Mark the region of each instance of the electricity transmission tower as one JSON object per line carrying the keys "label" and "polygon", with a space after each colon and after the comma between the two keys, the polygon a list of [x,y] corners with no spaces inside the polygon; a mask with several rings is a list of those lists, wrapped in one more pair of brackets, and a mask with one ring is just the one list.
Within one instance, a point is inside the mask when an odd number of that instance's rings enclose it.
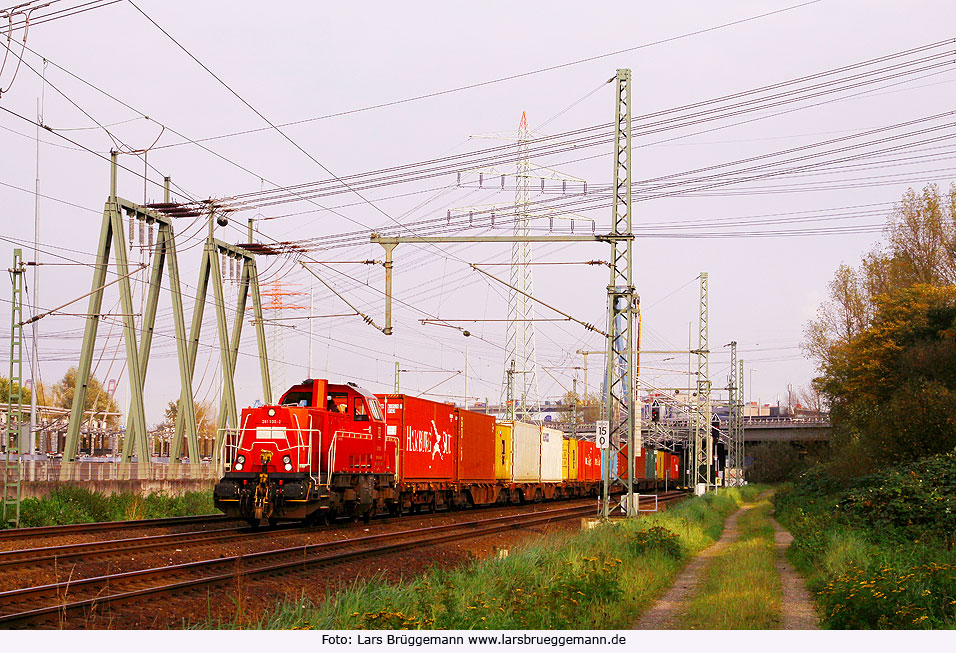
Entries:
{"label": "electricity transmission tower", "polygon": [[[516,134],[495,134],[478,136],[482,138],[504,139],[516,142],[517,154],[514,171],[493,167],[467,171],[478,175],[478,188],[494,188],[497,184],[487,185],[485,180],[500,177],[500,190],[506,190],[506,178],[515,177],[514,203],[505,209],[505,215],[512,215],[512,232],[516,239],[511,242],[510,284],[504,360],[500,402],[509,414],[515,414],[518,419],[525,417],[531,409],[540,405],[536,343],[533,276],[534,272],[533,243],[528,240],[516,240],[530,235],[532,221],[548,218],[552,229],[555,220],[570,220],[573,234],[574,219],[593,223],[592,218],[570,214],[557,214],[554,210],[534,205],[531,201],[532,180],[541,183],[540,192],[544,194],[546,182],[561,181],[561,194],[566,193],[568,182],[582,184],[586,190],[585,180],[532,164],[529,149],[531,143],[536,136],[528,127],[527,114],[523,112]],[[468,207],[463,210],[491,211],[491,226],[494,227],[497,204],[480,207]],[[507,395],[510,380],[512,396]]]}
{"label": "electricity transmission tower", "polygon": [[282,323],[285,311],[292,310],[308,309],[309,307],[300,305],[286,304],[282,298],[306,294],[303,292],[286,290],[279,278],[267,284],[265,289],[261,291],[261,296],[270,300],[262,306],[262,311],[270,311],[272,321],[270,330],[271,354],[273,364],[271,368],[271,378],[274,396],[279,396],[286,388],[285,372],[287,363],[284,348],[285,335],[282,330],[290,327]]}
{"label": "electricity transmission tower", "polygon": [[[521,410],[515,410],[508,404],[509,414],[517,413],[519,419],[527,414],[529,405],[537,407],[539,400],[535,345],[534,306],[529,296],[533,294],[533,264],[532,243],[528,241],[520,242],[516,240],[512,245],[511,274],[510,279],[512,287],[509,291],[509,306],[504,365],[505,382],[502,387],[503,398],[509,402],[516,402]],[[530,219],[528,212],[530,192],[531,166],[528,149],[528,143],[530,139],[526,113],[523,112],[518,131],[517,147],[518,151],[513,230],[514,236],[527,237],[530,233]],[[517,380],[517,397],[507,391],[509,384],[513,387]]]}
{"label": "electricity transmission tower", "polygon": [[624,506],[629,516],[637,516],[637,497],[630,483],[625,483],[619,475],[612,472],[610,462],[620,453],[627,452],[629,478],[634,478],[634,457],[638,440],[640,416],[635,402],[636,368],[635,341],[636,337],[635,320],[638,310],[638,298],[634,289],[632,264],[631,173],[631,74],[629,69],[619,69],[612,81],[616,81],[616,127],[614,157],[614,217],[611,234],[512,235],[387,237],[376,233],[371,235],[371,242],[380,244],[385,251],[385,324],[381,331],[387,335],[392,335],[391,312],[393,260],[394,249],[401,243],[467,243],[606,242],[612,246],[610,283],[607,288],[608,300],[607,332],[573,318],[577,322],[607,338],[607,364],[605,378],[605,415],[609,417],[611,447],[602,451],[604,466],[604,486],[600,517],[607,518],[611,512],[610,487],[625,488]]}

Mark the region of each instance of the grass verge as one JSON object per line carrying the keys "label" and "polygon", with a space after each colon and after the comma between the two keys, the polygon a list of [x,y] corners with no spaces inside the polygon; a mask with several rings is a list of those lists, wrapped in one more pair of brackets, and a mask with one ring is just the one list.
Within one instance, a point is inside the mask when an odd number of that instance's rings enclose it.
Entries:
{"label": "grass verge", "polygon": [[380,577],[333,590],[315,601],[306,596],[288,597],[258,619],[240,618],[227,622],[209,619],[199,627],[213,628],[420,629],[562,629],[627,628],[668,587],[689,556],[714,542],[721,534],[725,518],[758,493],[760,487],[730,488],[698,498],[688,499],[666,511],[631,520],[603,525],[591,530],[555,536],[513,550],[508,558],[479,560],[456,570],[434,568],[421,576],[393,584]]}
{"label": "grass verge", "polygon": [[741,516],[738,522],[739,537],[722,552],[707,569],[700,585],[699,593],[691,599],[680,619],[681,627],[685,629],[774,629],[781,623],[781,583],[775,567],[774,531],[769,521],[771,506],[770,499],[763,499]]}
{"label": "grass verge", "polygon": [[21,526],[26,527],[89,523],[107,521],[119,521],[207,514],[215,512],[211,492],[189,492],[179,496],[152,494],[144,496],[130,493],[107,495],[70,485],[62,485],[52,490],[49,496],[41,498],[25,498],[21,504]]}
{"label": "grass verge", "polygon": [[[931,498],[939,489],[939,476],[915,469],[902,474],[891,470],[877,476],[842,485],[811,475],[792,485],[779,489],[774,498],[778,520],[790,530],[795,539],[787,555],[803,573],[819,607],[824,628],[840,629],[956,629],[956,553],[950,545],[952,533],[946,520],[951,509]],[[933,508],[946,515],[942,519],[919,518]],[[932,466],[945,466],[945,456],[931,461]],[[920,494],[911,496],[908,485],[918,485]],[[948,467],[956,471],[956,459]]]}

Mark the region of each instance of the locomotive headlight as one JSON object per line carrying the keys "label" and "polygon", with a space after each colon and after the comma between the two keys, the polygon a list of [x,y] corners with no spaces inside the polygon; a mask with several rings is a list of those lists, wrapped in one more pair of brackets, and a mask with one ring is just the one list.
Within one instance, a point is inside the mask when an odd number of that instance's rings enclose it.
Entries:
{"label": "locomotive headlight", "polygon": [[243,467],[243,464],[240,462],[236,462],[235,467],[236,471],[241,471]]}
{"label": "locomotive headlight", "polygon": [[268,415],[271,417],[275,416],[276,412],[274,408],[270,408],[268,411]]}
{"label": "locomotive headlight", "polygon": [[289,455],[285,455],[283,458],[284,467],[286,471],[292,471],[291,457]]}
{"label": "locomotive headlight", "polygon": [[237,458],[237,463],[240,464],[240,465],[245,463],[246,459],[244,455],[239,455]]}

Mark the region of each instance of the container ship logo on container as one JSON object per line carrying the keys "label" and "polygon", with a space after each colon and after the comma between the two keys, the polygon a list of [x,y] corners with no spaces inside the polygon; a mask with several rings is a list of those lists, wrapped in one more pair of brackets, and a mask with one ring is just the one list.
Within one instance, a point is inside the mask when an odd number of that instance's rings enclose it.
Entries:
{"label": "container ship logo on container", "polygon": [[417,453],[432,453],[432,461],[437,456],[440,460],[444,460],[444,454],[451,454],[450,444],[451,436],[446,433],[439,433],[434,421],[432,421],[432,431],[418,430],[411,427],[406,427],[406,451]]}

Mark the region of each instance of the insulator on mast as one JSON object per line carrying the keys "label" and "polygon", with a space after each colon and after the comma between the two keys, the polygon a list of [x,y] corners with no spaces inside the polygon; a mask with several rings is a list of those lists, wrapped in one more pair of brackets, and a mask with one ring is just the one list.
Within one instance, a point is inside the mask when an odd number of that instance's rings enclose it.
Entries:
{"label": "insulator on mast", "polygon": [[501,189],[504,190],[505,186],[505,176],[503,173],[501,176]]}
{"label": "insulator on mast", "polygon": [[151,251],[154,245],[154,232],[153,227],[150,223],[148,226],[147,224],[148,242],[148,246]]}
{"label": "insulator on mast", "polygon": [[491,213],[491,227],[494,228],[495,224],[495,213],[493,210]]}
{"label": "insulator on mast", "polygon": [[553,231],[553,217],[550,217],[549,220],[549,231]]}
{"label": "insulator on mast", "polygon": [[565,194],[567,190],[567,184],[566,180],[563,180],[562,183],[562,193]]}
{"label": "insulator on mast", "polygon": [[473,211],[470,210],[469,213],[469,225],[471,226],[473,222]]}
{"label": "insulator on mast", "polygon": [[459,188],[461,185],[461,173],[460,170],[457,174],[457,184]]}
{"label": "insulator on mast", "polygon": [[587,193],[587,183],[585,180],[583,183],[583,194],[586,195]]}
{"label": "insulator on mast", "polygon": [[479,175],[479,188],[481,188],[483,184],[483,173],[480,172]]}
{"label": "insulator on mast", "polygon": [[540,181],[541,192],[543,193],[545,189],[545,180],[543,177]]}
{"label": "insulator on mast", "polygon": [[146,233],[145,235],[146,228],[145,221],[140,220],[139,223],[139,243],[141,247],[146,243]]}
{"label": "insulator on mast", "polygon": [[570,232],[573,233],[574,233],[574,221],[573,217],[570,221]]}
{"label": "insulator on mast", "polygon": [[446,220],[447,218],[447,223],[450,224],[451,214],[450,209],[448,209],[447,211]]}

